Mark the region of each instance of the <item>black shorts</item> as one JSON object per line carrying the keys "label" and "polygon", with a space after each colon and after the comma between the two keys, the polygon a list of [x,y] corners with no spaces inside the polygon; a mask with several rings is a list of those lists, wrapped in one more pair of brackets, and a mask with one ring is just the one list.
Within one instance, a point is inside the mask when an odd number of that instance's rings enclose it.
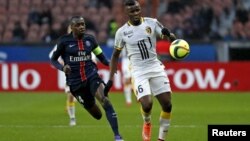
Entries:
{"label": "black shorts", "polygon": [[85,81],[81,83],[77,89],[72,89],[70,86],[70,90],[71,92],[78,101],[80,103],[84,106],[84,108],[88,109],[92,107],[95,103],[95,94],[97,90],[97,89],[102,82],[104,84],[103,80],[102,80],[98,74],[95,74],[93,75]]}

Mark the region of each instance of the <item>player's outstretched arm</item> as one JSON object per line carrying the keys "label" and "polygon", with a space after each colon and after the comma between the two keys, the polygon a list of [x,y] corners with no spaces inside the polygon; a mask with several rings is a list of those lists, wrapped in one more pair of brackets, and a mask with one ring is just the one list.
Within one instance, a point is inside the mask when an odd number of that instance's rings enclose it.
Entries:
{"label": "player's outstretched arm", "polygon": [[166,28],[165,27],[161,29],[163,30],[161,31],[163,36],[164,36],[168,37],[171,42],[174,42],[172,41],[176,40],[176,36],[172,33],[170,33],[170,31]]}
{"label": "player's outstretched arm", "polygon": [[101,54],[100,54],[96,56],[101,63],[107,66],[109,66],[110,63],[106,57],[102,52]]}
{"label": "player's outstretched arm", "polygon": [[93,52],[101,63],[107,66],[109,66],[110,62],[109,61],[104,54],[101,48],[99,47],[101,46],[97,46],[97,47],[93,49]]}
{"label": "player's outstretched arm", "polygon": [[121,51],[121,50],[115,48],[112,55],[111,59],[110,68],[110,73],[109,80],[113,80],[114,75],[117,71],[117,67],[119,58]]}
{"label": "player's outstretched arm", "polygon": [[107,96],[109,91],[111,88],[113,84],[113,79],[115,72],[116,74],[117,68],[118,60],[121,52],[122,51],[115,48],[112,55],[110,65],[110,72],[109,79],[104,89],[104,93],[106,97]]}

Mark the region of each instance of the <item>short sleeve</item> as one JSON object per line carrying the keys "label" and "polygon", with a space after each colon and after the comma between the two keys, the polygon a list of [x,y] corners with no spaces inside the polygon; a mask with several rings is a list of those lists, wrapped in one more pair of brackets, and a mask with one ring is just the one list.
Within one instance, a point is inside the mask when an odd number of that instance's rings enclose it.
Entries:
{"label": "short sleeve", "polygon": [[118,29],[118,30],[115,35],[114,49],[115,48],[119,50],[122,50],[125,45],[125,43],[122,37],[122,34],[121,29]]}
{"label": "short sleeve", "polygon": [[161,34],[162,29],[164,26],[156,19],[154,19],[155,24],[154,22],[155,26],[155,31],[158,36],[161,36],[162,32]]}

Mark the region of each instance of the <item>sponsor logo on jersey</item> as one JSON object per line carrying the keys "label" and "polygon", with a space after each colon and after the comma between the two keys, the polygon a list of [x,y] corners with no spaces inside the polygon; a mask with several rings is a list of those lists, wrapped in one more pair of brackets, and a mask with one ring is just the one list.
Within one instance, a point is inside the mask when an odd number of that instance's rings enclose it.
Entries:
{"label": "sponsor logo on jersey", "polygon": [[128,35],[128,38],[132,37],[134,35]]}
{"label": "sponsor logo on jersey", "polygon": [[75,44],[70,44],[69,47],[71,48],[77,45]]}
{"label": "sponsor logo on jersey", "polygon": [[124,36],[129,36],[127,35],[133,34],[133,30],[129,30],[131,31],[126,31],[124,32]]}
{"label": "sponsor logo on jersey", "polygon": [[77,62],[91,60],[91,54],[88,54],[84,51],[78,51],[78,56],[70,56],[69,58],[71,63],[72,62]]}
{"label": "sponsor logo on jersey", "polygon": [[86,46],[90,46],[91,45],[90,41],[87,40],[85,43],[86,43]]}

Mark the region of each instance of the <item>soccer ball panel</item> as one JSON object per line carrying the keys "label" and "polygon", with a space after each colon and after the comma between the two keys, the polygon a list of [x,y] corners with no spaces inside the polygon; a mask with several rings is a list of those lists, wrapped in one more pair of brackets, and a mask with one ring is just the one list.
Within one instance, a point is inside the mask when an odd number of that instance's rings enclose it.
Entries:
{"label": "soccer ball panel", "polygon": [[185,40],[181,39],[176,39],[178,40],[173,41],[170,46],[169,50],[170,54],[174,59],[181,60],[187,57],[190,51],[189,45]]}

